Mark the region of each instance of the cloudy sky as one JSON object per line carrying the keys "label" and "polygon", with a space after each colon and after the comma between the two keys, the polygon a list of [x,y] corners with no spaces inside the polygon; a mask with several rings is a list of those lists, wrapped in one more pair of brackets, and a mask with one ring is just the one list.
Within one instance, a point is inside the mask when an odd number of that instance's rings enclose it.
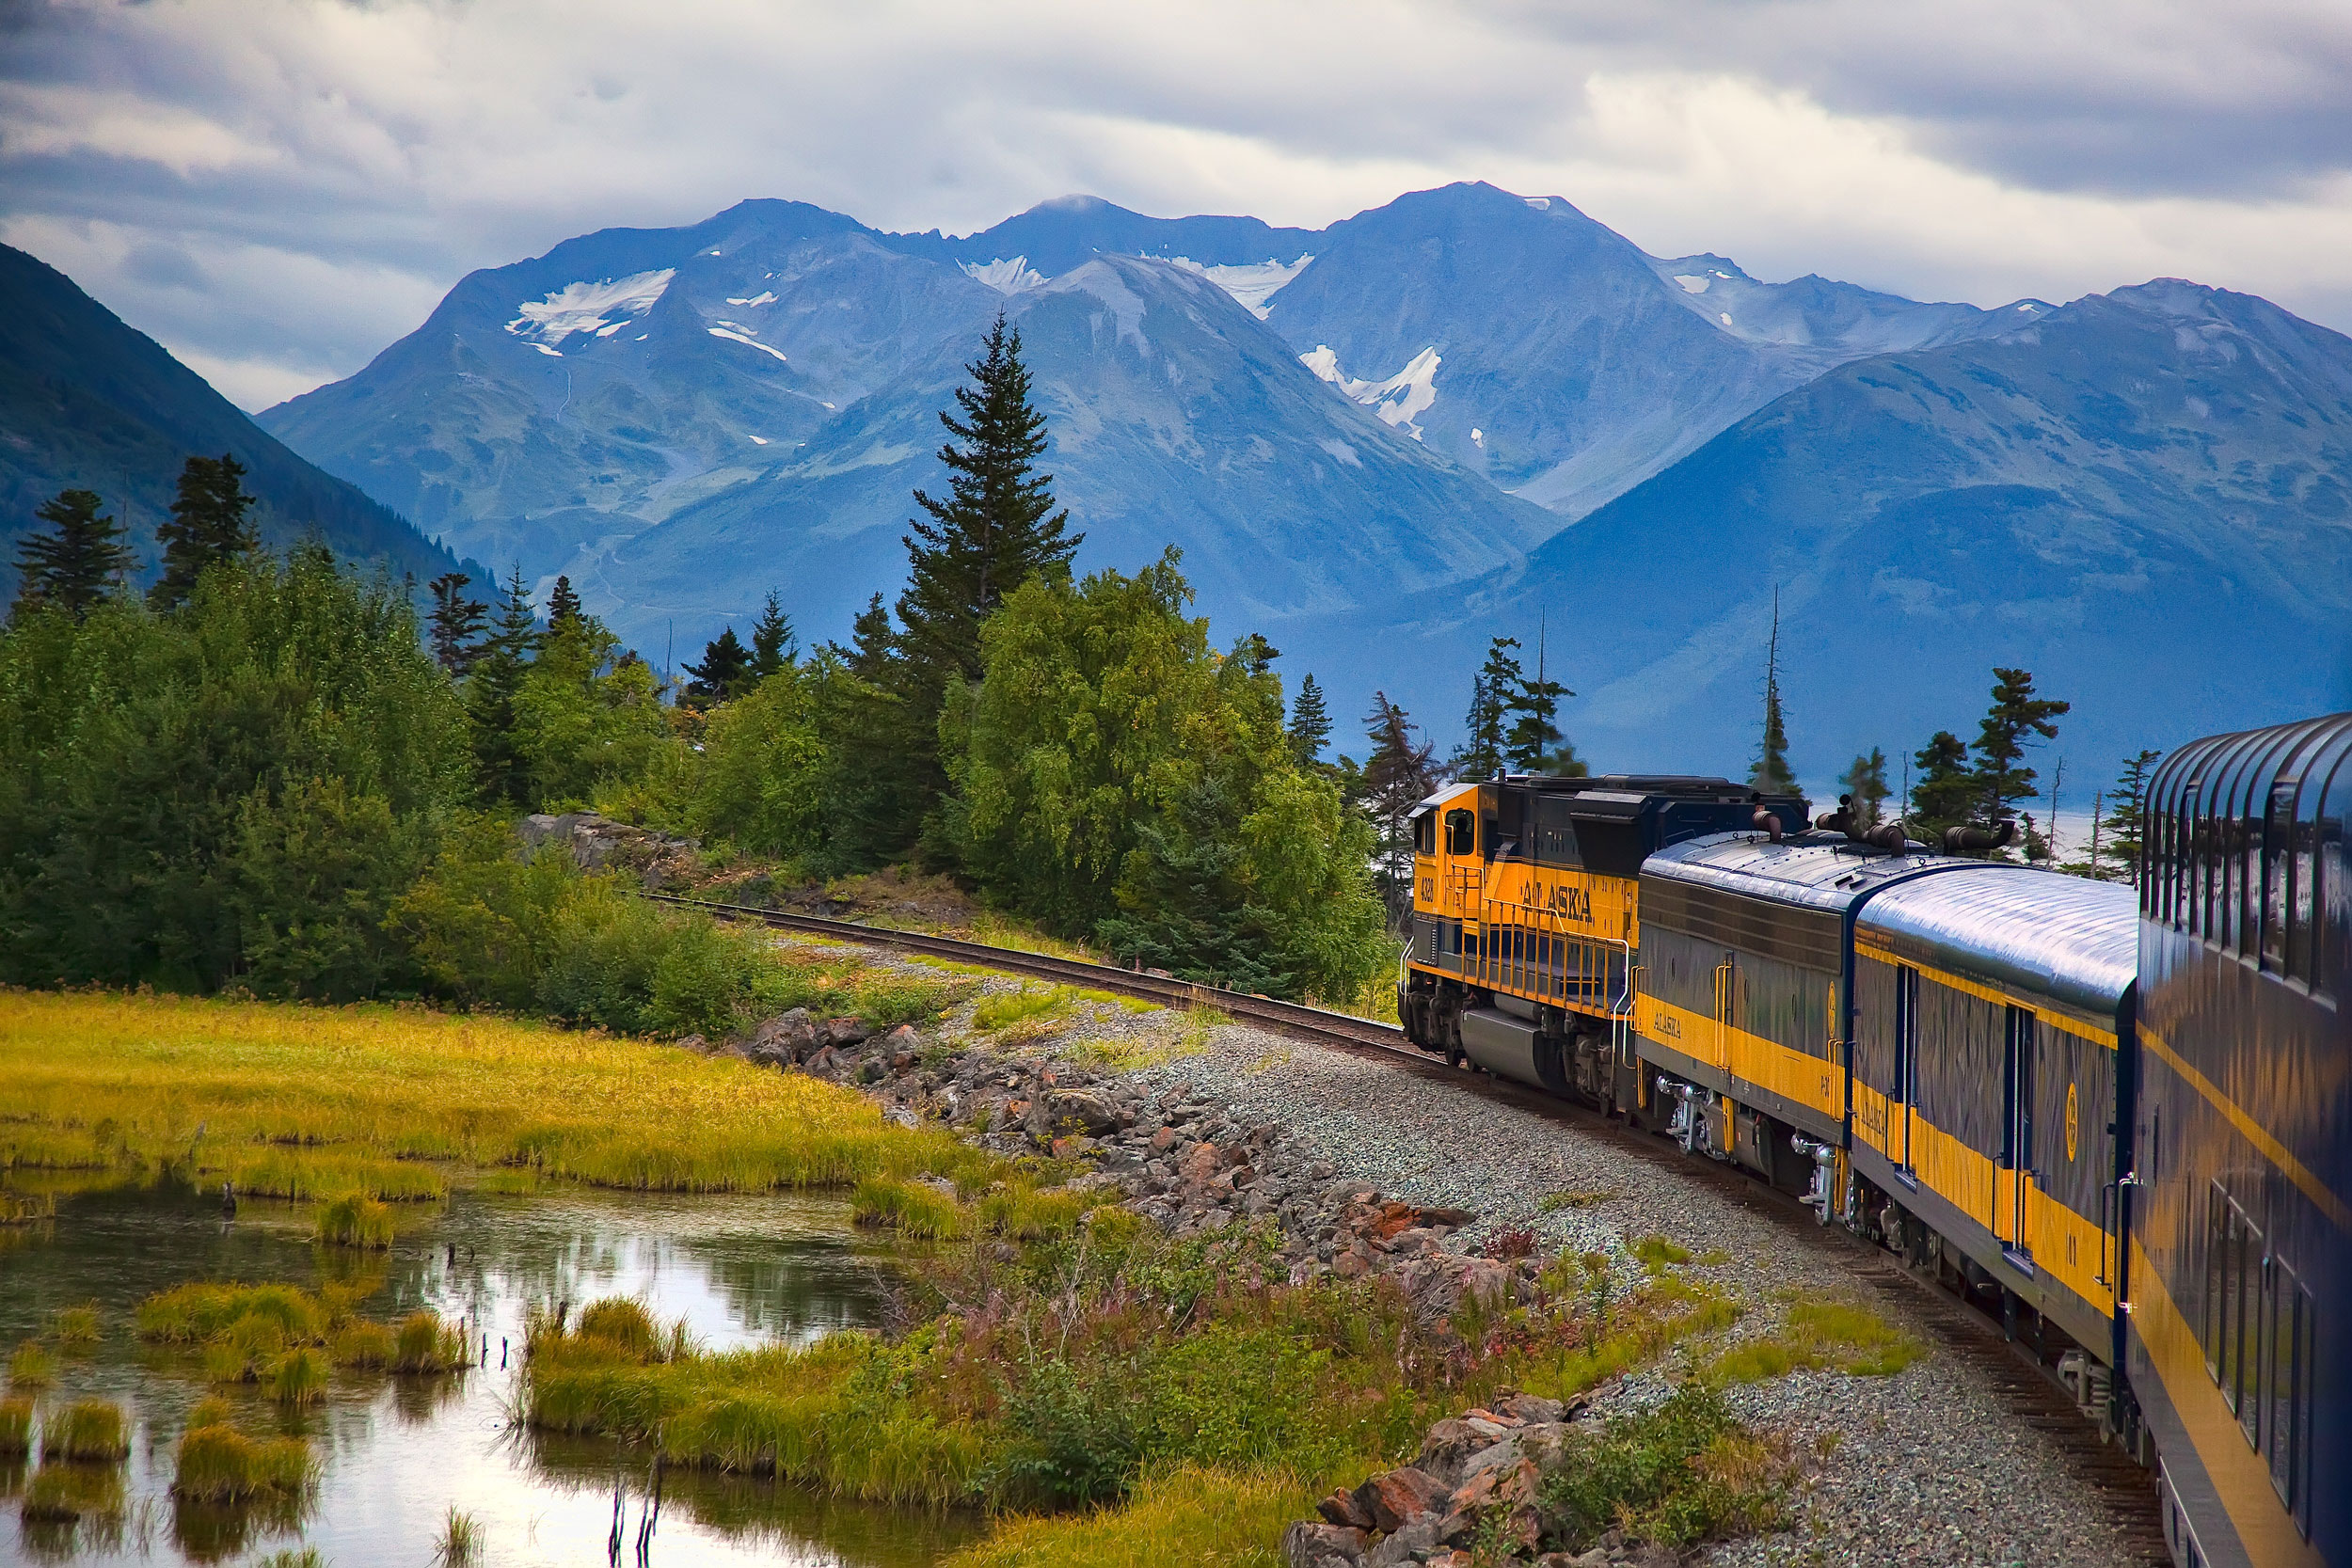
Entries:
{"label": "cloudy sky", "polygon": [[751,195],[805,198],[885,229],[970,231],[1055,195],[1085,191],[1155,214],[1232,211],[1316,227],[1410,190],[1464,178],[1566,198],[1656,254],[1719,251],[1767,279],[1816,272],[1923,298],[2058,300],[2168,274],[2256,293],[2352,332],[2352,8],[2336,0],[1951,0],[1931,7],[1873,0],[1491,0],[1480,5],[1350,0],[865,1],[823,6],[754,0],[0,0],[0,237],[50,261],[253,409],[349,372],[419,322],[457,277],[598,227],[683,224]]}

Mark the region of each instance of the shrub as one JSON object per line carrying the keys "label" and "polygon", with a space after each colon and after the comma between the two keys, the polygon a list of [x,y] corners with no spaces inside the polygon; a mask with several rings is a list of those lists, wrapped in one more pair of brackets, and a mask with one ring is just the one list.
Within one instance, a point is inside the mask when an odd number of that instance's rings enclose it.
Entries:
{"label": "shrub", "polygon": [[1132,1379],[1095,1365],[1081,1370],[1063,1358],[1030,1364],[1007,1401],[1005,1423],[1013,1438],[984,1476],[984,1486],[999,1500],[1022,1507],[1064,1508],[1113,1501],[1123,1495],[1140,1466],[1145,1446],[1144,1414]]}
{"label": "shrub", "polygon": [[948,1240],[963,1234],[963,1214],[953,1196],[923,1182],[877,1177],[859,1181],[852,1197],[852,1219],[860,1225],[898,1229],[903,1235],[925,1240]]}
{"label": "shrub", "polygon": [[323,1397],[328,1377],[327,1362],[315,1349],[300,1347],[285,1353],[273,1361],[263,1378],[271,1398],[281,1406],[299,1408],[315,1403]]}
{"label": "shrub", "polygon": [[1687,1382],[1655,1410],[1615,1420],[1597,1435],[1573,1434],[1562,1464],[1545,1483],[1538,1497],[1546,1532],[1570,1550],[1581,1550],[1611,1528],[1622,1528],[1629,1538],[1679,1549],[1717,1535],[1770,1528],[1776,1523],[1792,1467],[1735,1419],[1719,1392],[1700,1382]]}
{"label": "shrub", "polygon": [[318,1206],[314,1220],[314,1239],[323,1244],[367,1250],[387,1250],[393,1241],[393,1224],[389,1207],[373,1198],[355,1192]]}
{"label": "shrub", "polygon": [[116,1462],[127,1457],[129,1450],[128,1432],[121,1409],[110,1401],[87,1399],[51,1415],[44,1423],[42,1436],[44,1465],[53,1459],[85,1462]]}
{"label": "shrub", "polygon": [[224,1503],[244,1501],[274,1494],[288,1495],[301,1492],[314,1478],[314,1465],[306,1444],[297,1438],[251,1439],[222,1423],[191,1428],[182,1441],[172,1489],[183,1499]]}

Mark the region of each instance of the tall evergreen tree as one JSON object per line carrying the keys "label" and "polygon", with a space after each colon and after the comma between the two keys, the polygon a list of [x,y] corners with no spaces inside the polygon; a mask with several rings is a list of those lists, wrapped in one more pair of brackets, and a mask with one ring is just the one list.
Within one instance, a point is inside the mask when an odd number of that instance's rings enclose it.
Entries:
{"label": "tall evergreen tree", "polygon": [[87,489],[69,488],[37,509],[36,517],[55,531],[33,535],[23,541],[17,562],[21,580],[11,616],[40,607],[62,610],[78,620],[119,585],[135,562],[131,550],[120,542],[125,531],[111,515],[101,515],[102,497]]}
{"label": "tall evergreen tree", "polygon": [[151,602],[160,609],[173,609],[185,601],[204,568],[250,551],[257,542],[246,516],[255,498],[242,490],[240,482],[247,471],[230,453],[215,459],[191,455],[183,467],[168,519],[158,526],[157,538],[164,546],[163,575],[150,593]]}
{"label": "tall evergreen tree", "polygon": [[1911,789],[1913,834],[1931,844],[1938,843],[1945,829],[1969,821],[1977,789],[1964,743],[1949,731],[1939,731],[1913,760],[1919,773]]}
{"label": "tall evergreen tree", "polygon": [[962,418],[944,410],[938,418],[953,437],[936,454],[949,473],[949,495],[938,499],[918,489],[914,498],[930,518],[910,520],[908,585],[898,603],[900,648],[916,668],[918,689],[931,694],[931,713],[948,678],[979,676],[979,624],[1023,583],[1040,573],[1065,574],[1083,535],[1067,532],[1068,513],[1055,507],[1051,476],[1035,469],[1048,447],[1046,416],[1032,404],[1030,374],[1021,359],[1020,335],[999,315],[978,359],[965,366],[972,383],[954,394]]}
{"label": "tall evergreen tree", "polygon": [[834,651],[851,673],[861,680],[879,686],[890,678],[899,659],[898,637],[881,593],[874,594],[866,608],[853,619],[851,644],[846,649],[834,645]]}
{"label": "tall evergreen tree", "polygon": [[1768,795],[1794,794],[1798,784],[1787,758],[1788,743],[1783,705],[1777,678],[1778,592],[1776,588],[1764,688],[1765,705],[1759,749],[1750,775],[1750,786]]}
{"label": "tall evergreen tree", "polygon": [[486,801],[531,806],[531,761],[518,736],[518,698],[539,643],[536,614],[516,564],[501,593],[492,629],[480,644],[464,692],[472,732],[480,793]]}
{"label": "tall evergreen tree", "polygon": [[1867,755],[1857,755],[1839,781],[1851,801],[1855,827],[1866,830],[1878,825],[1882,818],[1883,805],[1892,793],[1886,778],[1886,759],[1882,749],[1874,747]]}
{"label": "tall evergreen tree", "polygon": [[753,631],[751,671],[755,679],[763,679],[780,673],[787,665],[798,662],[799,642],[790,620],[783,611],[777,593],[771,590],[767,594],[763,610]]}
{"label": "tall evergreen tree", "polygon": [[1513,652],[1521,646],[1515,638],[1492,637],[1486,657],[1473,678],[1473,693],[1465,719],[1465,741],[1449,761],[1454,777],[1466,780],[1486,780],[1504,768],[1510,707],[1523,681],[1522,667]]}
{"label": "tall evergreen tree", "polygon": [[553,586],[548,607],[548,625],[550,632],[563,632],[575,627],[582,620],[582,606],[579,595],[570,583],[567,576],[559,575]]}
{"label": "tall evergreen tree", "polygon": [[730,625],[707,644],[702,662],[685,665],[686,672],[693,677],[685,689],[689,702],[694,705],[704,706],[740,696],[755,680],[751,651],[744,646]]}
{"label": "tall evergreen tree", "polygon": [[466,596],[464,591],[471,579],[467,574],[452,572],[436,578],[428,585],[434,605],[430,619],[430,642],[438,664],[454,679],[463,679],[474,663],[489,607],[485,602]]}
{"label": "tall evergreen tree", "polygon": [[1522,679],[1505,700],[1504,710],[1508,722],[1503,738],[1504,761],[1519,772],[1582,771],[1574,766],[1574,752],[1566,747],[1556,719],[1560,698],[1575,695],[1561,683],[1547,677],[1540,656],[1535,676]]}
{"label": "tall evergreen tree", "polygon": [[2112,796],[2114,802],[2107,823],[2109,837],[2104,852],[2112,878],[2138,885],[2146,826],[2145,804],[2151,771],[2163,753],[2155,750],[2143,749],[2123,763]]}
{"label": "tall evergreen tree", "polygon": [[2013,819],[2017,802],[2033,798],[2037,773],[2023,762],[2027,746],[2057,736],[2056,718],[2070,712],[2070,703],[2036,697],[2030,671],[1995,667],[1991,706],[1982,722],[1976,747],[1975,779],[1978,807],[1989,826]]}
{"label": "tall evergreen tree", "polygon": [[1414,848],[1408,814],[1436,785],[1431,745],[1415,738],[1418,729],[1402,707],[1376,692],[1375,705],[1365,717],[1366,734],[1373,747],[1363,776],[1365,805],[1375,828],[1375,866],[1392,926],[1403,919],[1411,903]]}
{"label": "tall evergreen tree", "polygon": [[1266,673],[1281,654],[1263,634],[1254,631],[1238,640],[1232,657],[1239,660],[1244,673],[1252,677]]}
{"label": "tall evergreen tree", "polygon": [[1310,672],[1304,677],[1295,699],[1287,727],[1287,732],[1295,754],[1303,766],[1317,766],[1330,736],[1332,726],[1326,697],[1314,675]]}

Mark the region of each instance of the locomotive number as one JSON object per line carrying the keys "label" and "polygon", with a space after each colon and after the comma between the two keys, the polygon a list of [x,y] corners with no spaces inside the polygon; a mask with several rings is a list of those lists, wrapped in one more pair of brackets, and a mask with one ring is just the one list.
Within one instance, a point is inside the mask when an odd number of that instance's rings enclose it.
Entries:
{"label": "locomotive number", "polygon": [[1589,890],[1561,884],[1553,889],[1550,903],[1550,909],[1564,919],[1588,925],[1592,923],[1593,915]]}

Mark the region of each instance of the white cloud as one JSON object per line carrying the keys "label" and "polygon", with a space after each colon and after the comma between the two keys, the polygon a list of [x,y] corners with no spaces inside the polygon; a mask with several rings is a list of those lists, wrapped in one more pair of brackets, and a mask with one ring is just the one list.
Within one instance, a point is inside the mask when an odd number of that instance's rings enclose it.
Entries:
{"label": "white cloud", "polygon": [[971,230],[1055,195],[1085,190],[1150,213],[1248,212],[1275,223],[1318,226],[1407,190],[1464,178],[1568,198],[1656,253],[1719,250],[1768,277],[1815,271],[1907,293],[1995,302],[2026,293],[2059,297],[2172,272],[2260,293],[2342,328],[2352,315],[2352,25],[2329,0],[2249,0],[2232,8],[2150,7],[2122,0],[1979,0],[1930,11],[1861,0],[1707,0],[1632,9],[1612,0],[1417,4],[1403,0],[1185,0],[1105,7],[1014,0],[983,9],[926,0],[844,7],[724,0],[666,8],[654,26],[637,0],[191,0],[167,7],[66,0],[15,15],[0,87],[0,232],[65,268],[135,325],[214,363],[278,367],[279,383],[347,373],[421,317],[457,277],[600,226],[688,223],[749,195],[798,198],[886,228]]}

